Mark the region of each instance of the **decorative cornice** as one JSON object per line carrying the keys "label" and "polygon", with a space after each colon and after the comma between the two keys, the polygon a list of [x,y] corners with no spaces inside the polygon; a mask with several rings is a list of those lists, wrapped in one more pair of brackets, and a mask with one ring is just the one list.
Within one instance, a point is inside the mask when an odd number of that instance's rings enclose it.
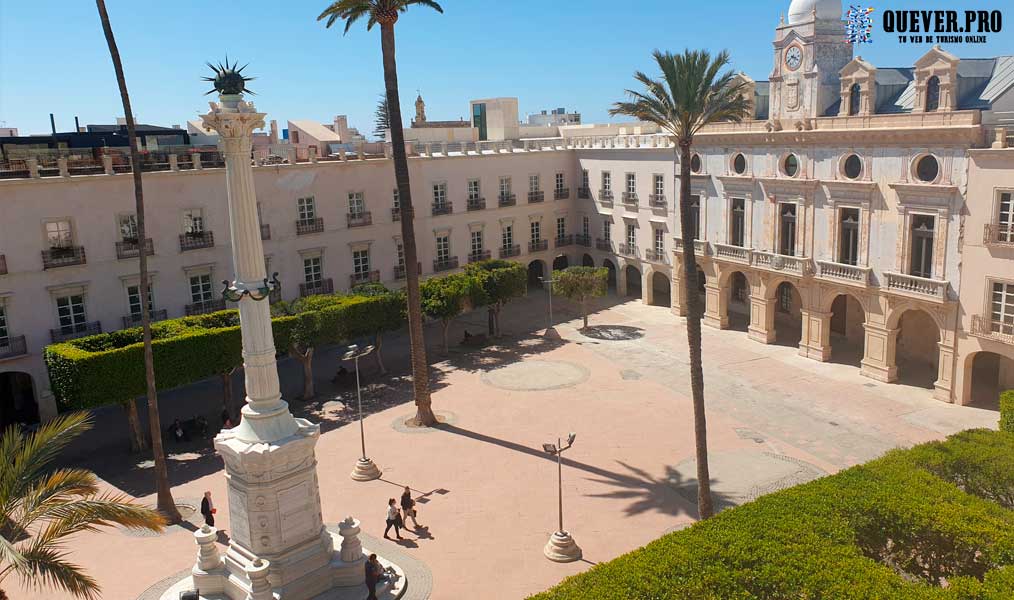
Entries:
{"label": "decorative cornice", "polygon": [[922,198],[930,197],[937,198],[950,198],[957,194],[959,187],[955,185],[929,184],[895,182],[887,184],[895,190],[900,198],[911,196],[916,196]]}

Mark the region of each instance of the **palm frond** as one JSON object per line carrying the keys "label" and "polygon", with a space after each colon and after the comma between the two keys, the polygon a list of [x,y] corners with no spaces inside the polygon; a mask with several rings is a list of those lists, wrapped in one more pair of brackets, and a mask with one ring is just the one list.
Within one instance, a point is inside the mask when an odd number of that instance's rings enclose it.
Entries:
{"label": "palm frond", "polygon": [[81,411],[60,416],[44,424],[36,431],[24,437],[14,428],[8,428],[3,435],[3,441],[0,445],[0,459],[6,467],[0,470],[0,506],[5,506],[10,499],[18,496],[32,484],[55,458],[75,438],[92,427],[90,415]]}
{"label": "palm frond", "polygon": [[26,562],[24,567],[14,571],[27,587],[41,590],[50,587],[61,589],[76,597],[88,600],[99,600],[99,586],[93,578],[84,573],[80,567],[67,561],[65,552],[55,548],[38,548],[27,551],[24,555]]}

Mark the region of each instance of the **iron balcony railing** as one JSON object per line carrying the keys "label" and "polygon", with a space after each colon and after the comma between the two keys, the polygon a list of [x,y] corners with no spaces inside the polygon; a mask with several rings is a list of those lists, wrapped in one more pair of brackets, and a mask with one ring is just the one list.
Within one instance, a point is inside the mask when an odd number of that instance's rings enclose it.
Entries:
{"label": "iron balcony railing", "polygon": [[1014,224],[986,223],[984,228],[983,244],[989,246],[1010,247],[1014,247]]}
{"label": "iron balcony railing", "polygon": [[601,202],[605,202],[612,203],[614,196],[612,190],[602,189],[599,192],[599,198]]}
{"label": "iron balcony railing", "polygon": [[577,193],[578,199],[590,199],[591,195],[591,190],[587,187],[578,187]]}
{"label": "iron balcony railing", "polygon": [[621,243],[618,248],[619,254],[630,257],[638,257],[638,250],[636,245],[632,244],[625,243]]}
{"label": "iron balcony railing", "polygon": [[459,264],[459,259],[456,257],[449,257],[441,259],[434,259],[433,264],[433,268],[434,272],[440,272],[458,268]]}
{"label": "iron balcony railing", "polygon": [[392,221],[397,222],[401,220],[401,207],[391,207],[391,213]]}
{"label": "iron balcony railing", "polygon": [[499,258],[504,259],[519,256],[521,252],[520,245],[514,245],[510,246],[504,246],[499,249]]}
{"label": "iron balcony railing", "polygon": [[58,343],[70,340],[97,334],[102,333],[101,323],[97,321],[85,322],[64,326],[50,330],[51,338],[53,343]]}
{"label": "iron balcony railing", "polygon": [[438,203],[436,202],[432,204],[432,215],[435,216],[450,214],[452,213],[453,207],[452,202],[448,201]]}
{"label": "iron balcony railing", "polygon": [[541,240],[534,240],[530,241],[529,246],[529,252],[535,252],[544,251],[548,249],[549,239],[543,239]]}
{"label": "iron balcony railing", "polygon": [[1010,345],[1014,345],[1014,322],[1002,322],[994,320],[989,317],[981,315],[972,315],[972,319],[971,334],[974,336],[993,340]]}
{"label": "iron balcony railing", "polygon": [[[137,239],[120,241],[115,243],[116,253],[118,259],[127,259],[139,257],[140,245]],[[144,246],[146,255],[150,256],[154,254],[153,247],[153,242],[151,238],[144,239]]]}
{"label": "iron balcony railing", "polygon": [[83,246],[68,246],[66,247],[57,247],[48,249],[42,251],[42,258],[44,269],[48,269],[69,266],[86,264],[86,254]]}
{"label": "iron balcony railing", "polygon": [[554,200],[559,200],[568,199],[570,195],[570,191],[569,188],[556,188],[554,191]]}
{"label": "iron balcony railing", "polygon": [[329,278],[307,282],[299,284],[299,293],[301,297],[324,294],[332,294],[334,291],[333,280]]}
{"label": "iron balcony railing", "polygon": [[481,250],[472,252],[468,256],[468,262],[471,263],[487,260],[491,258],[491,250]]}
{"label": "iron balcony railing", "polygon": [[565,235],[563,236],[557,236],[555,239],[555,247],[559,248],[560,247],[571,246],[574,242],[574,235]]}
{"label": "iron balcony railing", "polygon": [[4,275],[8,274],[7,266],[6,261],[5,255],[0,254],[0,275]]}
{"label": "iron balcony railing", "polygon": [[374,270],[363,272],[350,274],[349,281],[350,289],[358,285],[369,283],[376,283],[380,281],[380,274],[379,270]]}
{"label": "iron balcony railing", "polygon": [[205,314],[225,310],[226,307],[224,298],[219,298],[193,302],[184,306],[186,316]]}
{"label": "iron balcony railing", "polygon": [[574,236],[576,244],[586,247],[591,247],[592,243],[592,239],[590,235],[582,234],[577,234]]}
{"label": "iron balcony railing", "polygon": [[181,252],[205,248],[209,248],[214,246],[214,239],[212,231],[203,231],[180,234],[179,239]]}
{"label": "iron balcony railing", "polygon": [[661,194],[651,194],[649,197],[649,203],[650,207],[655,208],[666,208],[667,206],[665,195]]}
{"label": "iron balcony railing", "polygon": [[262,241],[271,240],[271,231],[270,224],[261,224],[260,227],[261,237]]}
{"label": "iron balcony railing", "polygon": [[314,217],[316,218],[301,219],[296,221],[296,231],[297,235],[304,235],[324,232],[324,223],[322,217]]}
{"label": "iron balcony railing", "polygon": [[623,204],[633,205],[637,206],[638,202],[638,195],[634,192],[623,192],[622,198]]}
{"label": "iron balcony railing", "polygon": [[646,260],[653,262],[667,264],[667,254],[664,250],[650,249],[645,249]]}
{"label": "iron balcony railing", "polygon": [[[123,328],[141,327],[142,314],[140,313],[133,314],[122,316]],[[158,310],[153,310],[149,312],[151,322],[155,322],[165,320],[167,319],[167,310],[163,309]]]}
{"label": "iron balcony railing", "polygon": [[602,251],[607,251],[612,252],[612,242],[609,240],[601,238],[596,238],[596,249]]}
{"label": "iron balcony railing", "polygon": [[[400,280],[405,279],[407,274],[405,265],[396,265],[393,270],[395,280]],[[422,273],[422,267],[420,261],[417,265],[417,273],[421,275]]]}
{"label": "iron balcony railing", "polygon": [[27,354],[27,347],[25,335],[19,335],[17,336],[11,336],[0,338],[0,359],[6,359]]}
{"label": "iron balcony railing", "polygon": [[486,202],[485,198],[480,197],[478,198],[469,198],[467,201],[467,211],[485,210],[486,206]]}
{"label": "iron balcony railing", "polygon": [[512,193],[508,193],[506,194],[500,194],[498,197],[498,203],[500,207],[512,206],[516,205],[516,195]]}
{"label": "iron balcony railing", "polygon": [[545,201],[545,195],[544,191],[528,191],[528,203],[539,203]]}

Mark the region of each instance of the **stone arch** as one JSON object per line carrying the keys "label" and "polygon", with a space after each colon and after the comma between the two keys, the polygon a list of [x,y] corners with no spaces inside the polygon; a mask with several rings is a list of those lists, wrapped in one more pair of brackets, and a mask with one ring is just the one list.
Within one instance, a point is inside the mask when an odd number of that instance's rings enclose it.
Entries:
{"label": "stone arch", "polygon": [[528,267],[528,285],[529,289],[542,287],[542,282],[540,278],[548,276],[548,274],[545,262],[540,259],[536,259],[529,262]]}
{"label": "stone arch", "polygon": [[649,304],[657,306],[671,307],[671,294],[672,284],[669,277],[664,272],[651,269],[647,280],[650,291]]}
{"label": "stone arch", "polygon": [[585,253],[582,257],[582,266],[591,267],[595,267],[595,262],[591,255]]}
{"label": "stone arch", "polygon": [[552,268],[554,271],[558,270],[562,270],[568,268],[569,264],[569,258],[565,255],[561,254],[554,259]]}
{"label": "stone arch", "polygon": [[999,406],[999,393],[1007,389],[1014,389],[1014,358],[990,351],[978,351],[968,355],[965,359],[963,367],[964,396],[965,404],[992,410],[997,410]]}
{"label": "stone arch", "polygon": [[752,291],[749,278],[745,272],[738,270],[729,270],[722,293],[728,295],[727,308],[729,328],[742,331],[749,331],[751,304],[750,298]]}
{"label": "stone arch", "polygon": [[769,287],[771,295],[769,299],[774,299],[774,317],[773,322],[775,333],[774,339],[778,344],[798,347],[802,337],[802,312],[804,308],[803,294],[792,279],[782,278]]}
{"label": "stone arch", "polygon": [[625,272],[626,286],[625,295],[636,298],[642,298],[642,288],[641,273],[637,266],[628,263],[624,268]]}
{"label": "stone arch", "polygon": [[617,270],[616,266],[611,259],[605,258],[603,261],[603,266],[608,270],[607,281],[607,287],[611,290],[615,290],[617,286]]}
{"label": "stone arch", "polygon": [[894,363],[897,367],[899,382],[911,385],[933,389],[938,376],[940,351],[939,346],[942,329],[934,316],[929,312],[921,308],[911,306],[904,310],[895,310],[888,318],[888,329],[897,328],[893,359],[888,364]]}
{"label": "stone arch", "polygon": [[944,331],[945,325],[940,316],[934,311],[913,302],[905,302],[889,308],[886,320],[886,326],[888,330],[897,329],[900,325],[900,320],[905,313],[911,311],[921,311],[927,314],[933,321],[937,328],[940,332]]}
{"label": "stone arch", "polygon": [[823,305],[827,306],[821,312],[830,312],[829,331],[830,356],[832,361],[856,366],[860,366],[864,355],[865,341],[865,325],[867,318],[867,312],[865,306],[854,294],[846,293],[829,294]]}
{"label": "stone arch", "polygon": [[0,433],[12,424],[33,425],[40,422],[39,407],[36,400],[35,382],[29,373],[18,371],[5,371],[0,373]]}

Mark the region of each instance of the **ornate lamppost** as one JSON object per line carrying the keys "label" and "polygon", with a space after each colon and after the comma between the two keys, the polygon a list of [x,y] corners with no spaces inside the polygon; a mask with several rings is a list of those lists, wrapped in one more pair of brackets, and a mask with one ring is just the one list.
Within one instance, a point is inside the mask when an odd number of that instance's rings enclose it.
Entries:
{"label": "ornate lamppost", "polygon": [[342,360],[354,360],[356,377],[356,383],[358,410],[361,438],[361,456],[358,460],[355,467],[350,476],[355,481],[368,481],[377,479],[381,476],[381,472],[375,463],[367,456],[365,446],[365,437],[362,408],[360,378],[359,373],[359,359],[371,353],[374,349],[374,345],[367,345],[362,348],[356,344],[351,344],[342,356]]}
{"label": "ornate lamppost", "polygon": [[576,433],[569,433],[565,446],[559,437],[556,444],[549,443],[543,444],[544,451],[557,457],[558,467],[558,530],[552,534],[544,549],[545,556],[555,562],[572,562],[582,559],[582,550],[575,542],[569,532],[564,529],[563,522],[562,479],[562,453],[572,447],[576,437]]}

